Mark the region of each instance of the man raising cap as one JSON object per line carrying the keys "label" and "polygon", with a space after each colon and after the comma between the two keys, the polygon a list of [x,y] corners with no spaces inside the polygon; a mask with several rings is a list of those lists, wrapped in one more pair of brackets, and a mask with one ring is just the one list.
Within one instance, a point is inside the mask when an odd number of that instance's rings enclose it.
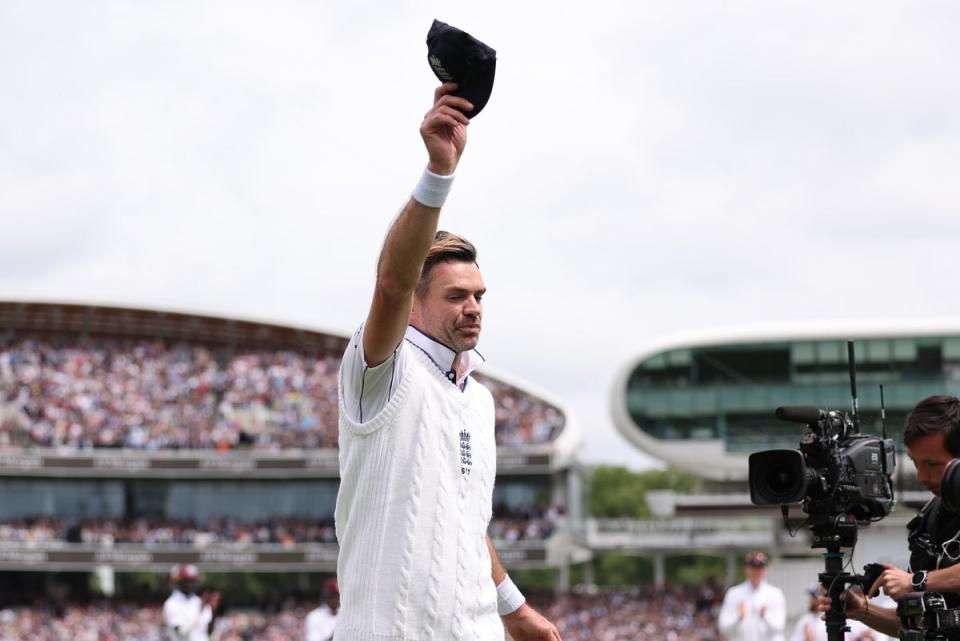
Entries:
{"label": "man raising cap", "polygon": [[764,552],[751,552],[745,556],[745,574],[747,580],[740,584],[730,587],[726,593],[720,610],[719,621],[719,631],[731,641],[783,641],[783,634],[786,622],[785,598],[781,590],[766,582],[768,559]]}
{"label": "man raising cap", "polygon": [[343,357],[339,381],[339,451],[341,479],[335,515],[339,545],[338,572],[342,601],[335,634],[337,641],[405,641],[411,639],[454,641],[502,641],[505,627],[515,641],[559,641],[557,629],[528,605],[501,565],[486,533],[491,514],[495,471],[494,404],[490,392],[469,375],[483,359],[475,349],[480,336],[486,287],[478,266],[476,248],[461,236],[437,231],[439,216],[466,144],[471,102],[453,95],[458,85],[447,83],[439,87],[419,130],[428,154],[428,165],[413,193],[390,228],[380,254],[372,303],[365,323],[356,331]]}

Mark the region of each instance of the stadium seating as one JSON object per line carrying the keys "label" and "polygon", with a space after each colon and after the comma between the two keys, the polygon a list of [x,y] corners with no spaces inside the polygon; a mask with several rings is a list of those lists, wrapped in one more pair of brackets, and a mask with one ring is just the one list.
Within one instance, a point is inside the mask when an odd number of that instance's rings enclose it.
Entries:
{"label": "stadium seating", "polygon": [[[142,340],[102,340],[93,345],[69,336],[58,341],[21,339],[0,348],[0,447],[179,449],[238,449],[335,448],[337,444],[337,374],[340,357],[279,350],[250,351],[228,355],[203,346]],[[521,446],[550,442],[563,429],[564,417],[559,410],[518,389],[488,377],[482,377],[497,399],[497,443],[503,445]]]}
{"label": "stadium seating", "polygon": [[[716,614],[722,594],[709,585],[674,589],[637,588],[596,591],[559,597],[543,597],[531,599],[536,607],[556,624],[562,638],[574,641],[635,641],[639,639],[661,639],[667,641],[717,641]],[[60,611],[49,607],[0,609],[0,641],[64,641],[162,641],[166,639],[159,606],[106,602],[94,605],[72,605]],[[301,641],[303,633],[303,622],[308,609],[305,605],[291,605],[275,613],[229,610],[217,620],[215,633],[220,641]]]}

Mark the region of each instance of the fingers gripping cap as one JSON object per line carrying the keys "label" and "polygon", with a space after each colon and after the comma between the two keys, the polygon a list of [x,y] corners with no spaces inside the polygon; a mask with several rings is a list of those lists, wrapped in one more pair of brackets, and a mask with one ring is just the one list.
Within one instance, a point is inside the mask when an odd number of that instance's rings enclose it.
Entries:
{"label": "fingers gripping cap", "polygon": [[466,114],[469,119],[479,114],[488,102],[493,86],[496,64],[496,51],[467,33],[435,19],[427,35],[428,60],[434,73],[441,82],[456,82],[459,86],[453,95],[465,98],[474,105],[474,109]]}

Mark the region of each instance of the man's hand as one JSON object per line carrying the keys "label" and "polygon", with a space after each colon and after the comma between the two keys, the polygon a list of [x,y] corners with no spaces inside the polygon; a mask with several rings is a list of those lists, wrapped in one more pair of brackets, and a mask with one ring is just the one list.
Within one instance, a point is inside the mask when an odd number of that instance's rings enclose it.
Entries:
{"label": "man's hand", "polygon": [[[858,589],[853,589],[845,591],[841,596],[844,606],[845,617],[861,621],[866,611],[867,600],[863,593]],[[825,614],[830,609],[832,602],[829,596],[822,595],[817,598],[817,610]]]}
{"label": "man's hand", "polygon": [[201,602],[206,605],[210,606],[212,611],[216,611],[220,604],[222,599],[221,593],[214,591],[204,591],[201,596]]}
{"label": "man's hand", "polygon": [[561,638],[555,626],[524,602],[518,610],[501,618],[508,632],[514,641],[561,641]]}
{"label": "man's hand", "polygon": [[746,602],[740,602],[738,609],[739,618],[743,620],[746,616],[748,611],[748,607]]}
{"label": "man's hand", "polygon": [[469,121],[464,112],[472,111],[473,105],[466,99],[450,95],[459,86],[454,83],[444,83],[435,92],[433,107],[425,115],[420,128],[420,132],[429,155],[428,169],[437,175],[450,175],[454,173],[466,144],[467,135],[466,131]]}
{"label": "man's hand", "polygon": [[898,599],[908,593],[916,592],[912,585],[912,574],[898,568],[891,566],[887,566],[875,584],[871,587],[870,596],[876,596],[881,586],[886,595],[894,599]]}

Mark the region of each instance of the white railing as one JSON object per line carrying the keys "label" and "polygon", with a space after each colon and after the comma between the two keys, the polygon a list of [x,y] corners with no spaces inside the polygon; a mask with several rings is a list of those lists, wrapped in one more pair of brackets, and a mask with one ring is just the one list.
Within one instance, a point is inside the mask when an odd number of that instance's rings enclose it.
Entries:
{"label": "white railing", "polygon": [[774,519],[767,517],[680,517],[665,519],[600,519],[592,518],[587,520],[587,537],[589,547],[595,550],[624,549],[635,550],[674,550],[691,551],[709,549],[738,549],[746,547],[769,547],[775,543],[777,530]]}

